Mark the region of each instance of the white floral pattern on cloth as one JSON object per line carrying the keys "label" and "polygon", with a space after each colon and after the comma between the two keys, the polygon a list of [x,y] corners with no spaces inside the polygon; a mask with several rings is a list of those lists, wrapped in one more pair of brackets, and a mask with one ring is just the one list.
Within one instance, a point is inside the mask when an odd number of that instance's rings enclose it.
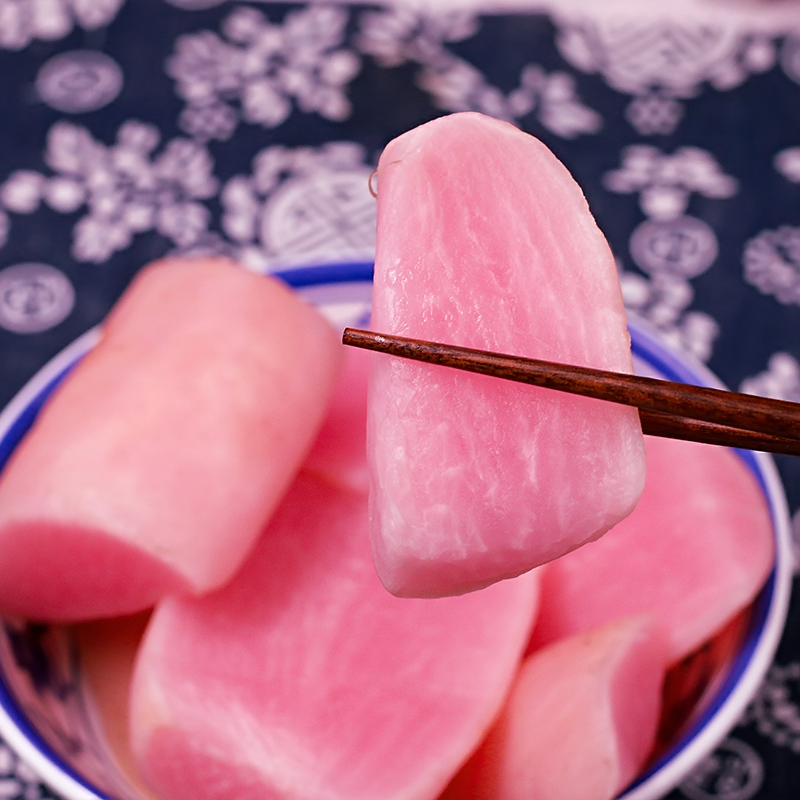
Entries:
{"label": "white floral pattern on cloth", "polygon": [[781,49],[780,58],[781,65],[786,75],[796,82],[800,84],[800,35],[787,36]]}
{"label": "white floral pattern on cloth", "polygon": [[751,394],[796,402],[800,402],[800,364],[791,354],[784,352],[776,352],[770,357],[767,370],[743,381],[740,387],[740,391]]}
{"label": "white floral pattern on cloth", "polygon": [[75,293],[72,284],[63,272],[48,264],[29,262],[12,265],[0,270],[0,327],[16,333],[34,334],[52,328],[66,318],[74,307]]}
{"label": "white floral pattern on cloth", "polygon": [[621,167],[604,175],[604,185],[610,191],[623,194],[638,194],[640,207],[647,218],[634,229],[629,240],[630,253],[635,263],[651,277],[647,279],[635,273],[622,271],[620,277],[627,306],[657,326],[670,342],[705,362],[710,356],[719,328],[713,318],[703,312],[687,310],[695,296],[689,280],[705,272],[717,259],[718,243],[714,231],[702,220],[685,214],[693,193],[712,198],[729,198],[736,194],[739,186],[734,178],[724,173],[712,155],[697,147],[682,147],[670,156],[652,145],[633,145],[623,150]]}
{"label": "white floral pattern on cloth", "polygon": [[[800,305],[800,227],[786,224],[772,230],[764,230],[747,243],[742,256],[745,279],[764,294],[772,295],[784,304]],[[800,147],[791,147],[778,152],[773,161],[776,171],[787,180],[793,183],[800,183]]]}
{"label": "white floral pattern on cloth", "polygon": [[0,797],[4,800],[49,800],[56,797],[46,787],[30,767],[16,755],[9,746],[0,741]]}
{"label": "white floral pattern on cloth", "polygon": [[782,303],[787,304],[800,305],[800,226],[784,225],[776,229],[762,232],[747,243],[743,256],[745,278],[763,293],[775,296]]}
{"label": "white floral pattern on cloth", "polygon": [[347,117],[352,110],[344,88],[360,69],[360,60],[353,51],[341,46],[348,17],[347,10],[326,6],[311,6],[287,14],[282,24],[274,24],[260,11],[251,7],[236,8],[225,20],[222,27],[223,36],[209,30],[183,35],[177,40],[175,51],[167,63],[167,72],[176,82],[176,90],[186,104],[180,118],[181,128],[197,139],[229,140],[240,121],[274,129],[289,117],[295,105],[303,113],[316,113],[327,119],[339,121]]}
{"label": "white floral pattern on cloth", "polygon": [[490,84],[480,70],[445,47],[445,43],[460,41],[474,34],[478,24],[475,17],[464,11],[425,12],[404,8],[364,13],[361,19],[361,29],[358,41],[359,48],[385,66],[396,66],[409,62],[420,64],[421,69],[417,77],[418,86],[430,94],[437,107],[448,112],[477,111],[507,121],[518,122],[532,113],[546,129],[561,137],[568,138],[597,132],[602,125],[601,115],[581,102],[577,94],[574,78],[564,71],[547,72],[538,64],[527,64],[521,71],[517,88],[508,93]]}
{"label": "white floral pattern on cloth", "polygon": [[76,25],[87,30],[93,30],[106,25],[114,19],[125,0],[0,0],[0,48],[14,50],[19,50],[28,46],[34,40],[54,41],[66,37]]}
{"label": "white floral pattern on cloth", "polygon": [[694,22],[635,20],[629,17],[616,19],[583,18],[573,19],[565,17],[561,19],[557,42],[562,56],[576,68],[587,73],[600,73],[611,87],[634,97],[626,111],[626,119],[640,135],[668,134],[674,131],[684,115],[683,100],[694,97],[706,82],[720,91],[740,86],[749,75],[764,72],[774,65],[777,53],[771,37],[744,31],[734,24],[698,24]]}
{"label": "white floral pattern on cloth", "polygon": [[365,165],[364,149],[350,142],[332,143],[319,148],[288,148],[278,145],[266,148],[255,156],[251,175],[236,176],[227,181],[220,195],[224,211],[222,225],[224,232],[234,244],[233,255],[253,270],[264,271],[274,266],[316,260],[368,260],[373,257],[375,244],[376,204],[369,191],[369,177],[374,167]]}
{"label": "white floral pattern on cloth", "polygon": [[651,145],[633,145],[624,150],[621,168],[606,175],[605,186],[612,191],[622,193],[639,193],[641,209],[648,217],[660,219],[675,219],[685,213],[691,194],[696,193],[712,198],[727,198],[733,196],[738,188],[736,180],[731,176],[724,174],[716,160],[709,152],[696,147],[686,146],[669,155]]}
{"label": "white floral pattern on cloth", "polygon": [[161,138],[158,129],[151,125],[129,120],[120,127],[115,144],[108,146],[95,140],[86,128],[66,122],[57,122],[48,133],[45,161],[55,174],[49,176],[30,170],[18,170],[0,186],[0,204],[8,213],[25,214],[35,213],[43,203],[56,212],[68,214],[86,207],[89,211],[74,225],[72,255],[78,261],[101,263],[115,253],[128,247],[136,234],[155,230],[179,248],[191,248],[207,229],[210,217],[209,208],[197,201],[211,198],[218,191],[211,158],[203,146],[188,139],[172,139],[155,155]]}
{"label": "white floral pattern on cloth", "polygon": [[117,97],[123,86],[123,72],[115,60],[104,53],[90,50],[79,50],[59,54],[49,59],[39,70],[35,83],[38,96],[45,103],[55,109],[65,113],[74,114],[97,110],[107,105]]}
{"label": "white floral pattern on cloth", "polygon": [[679,786],[678,791],[689,800],[752,800],[762,787],[765,771],[763,760],[757,751],[747,743],[734,737],[728,737],[708,756],[699,765]]}
{"label": "white floral pattern on cloth", "polygon": [[757,695],[747,710],[742,722],[753,724],[758,732],[778,747],[787,749],[794,753],[800,754],[800,662],[795,661],[784,665],[776,663],[771,666]]}
{"label": "white floral pattern on cloth", "polygon": [[774,159],[774,164],[776,171],[788,180],[794,183],[800,183],[800,146],[785,149],[778,152]]}

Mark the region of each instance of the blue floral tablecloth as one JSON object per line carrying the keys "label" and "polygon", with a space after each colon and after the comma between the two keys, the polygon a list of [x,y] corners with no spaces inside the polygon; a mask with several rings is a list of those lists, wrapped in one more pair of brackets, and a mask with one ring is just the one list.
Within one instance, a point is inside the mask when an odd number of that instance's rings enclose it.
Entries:
{"label": "blue floral tablecloth", "polygon": [[[375,207],[366,183],[383,146],[397,134],[444,113],[470,109],[507,119],[544,140],[578,179],[617,257],[626,304],[707,365],[731,388],[800,401],[800,3],[697,3],[697,13],[680,14],[666,2],[599,10],[600,3],[542,3],[538,10],[504,12],[369,5],[305,5],[217,0],[0,0],[0,405],[4,405],[40,366],[103,317],[140,266],[167,253],[225,252],[259,272],[301,263],[371,258],[374,244]],[[795,602],[781,649],[760,693],[728,740],[670,797],[674,800],[784,800],[800,793],[800,597]],[[53,797],[7,746],[0,744],[0,798]],[[776,458],[800,533],[800,459]]]}

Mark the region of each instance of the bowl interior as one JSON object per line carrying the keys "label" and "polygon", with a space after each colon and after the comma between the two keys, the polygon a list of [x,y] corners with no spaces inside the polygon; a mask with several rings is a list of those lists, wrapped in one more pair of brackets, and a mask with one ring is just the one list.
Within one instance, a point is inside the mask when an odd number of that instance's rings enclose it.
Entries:
{"label": "bowl interior", "polygon": [[[729,732],[753,696],[771,662],[784,625],[791,581],[791,552],[788,514],[781,484],[771,460],[762,454],[736,451],[763,489],[773,516],[777,563],[756,601],[713,640],[670,673],[666,691],[673,714],[663,722],[659,748],[647,771],[623,794],[624,800],[654,800],[673,788]],[[69,800],[141,800],[141,794],[122,776],[101,730],[100,720],[82,674],[77,648],[67,629],[7,619],[0,624],[0,733],[54,790]],[[364,325],[368,321],[371,299],[372,263],[355,263],[309,266],[278,273],[280,277],[318,306],[337,327]],[[74,364],[95,344],[100,333],[93,329],[48,363],[19,393],[0,416],[0,469],[25,434],[45,400]],[[632,347],[637,373],[691,383],[718,386],[718,380],[700,364],[670,350],[644,322],[630,320]]]}

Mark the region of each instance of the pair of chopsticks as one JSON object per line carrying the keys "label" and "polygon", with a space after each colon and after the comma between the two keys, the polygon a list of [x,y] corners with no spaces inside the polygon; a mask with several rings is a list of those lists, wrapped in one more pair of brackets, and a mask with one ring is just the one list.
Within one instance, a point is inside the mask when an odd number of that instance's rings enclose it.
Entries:
{"label": "pair of chopsticks", "polygon": [[345,328],[342,340],[344,344],[420,361],[637,407],[644,434],[789,455],[800,455],[800,404],[657,379],[561,364],[350,328]]}

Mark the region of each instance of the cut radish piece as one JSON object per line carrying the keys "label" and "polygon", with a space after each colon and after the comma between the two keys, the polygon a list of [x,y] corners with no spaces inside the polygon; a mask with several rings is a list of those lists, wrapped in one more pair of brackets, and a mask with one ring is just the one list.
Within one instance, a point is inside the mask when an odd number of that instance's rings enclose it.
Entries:
{"label": "cut radish piece", "polygon": [[[632,511],[643,486],[645,462],[639,418],[635,409],[390,357],[375,358],[370,390],[368,445],[371,460],[373,541],[377,570],[390,592],[407,596],[436,596],[461,593],[524,572],[598,537]],[[399,136],[385,148],[378,165],[378,229],[372,326],[377,331],[622,372],[632,372],[630,343],[614,259],[577,184],[556,157],[540,142],[511,125],[473,112],[443,117]]]}
{"label": "cut radish piece", "polygon": [[242,570],[223,589],[202,598],[167,599],[156,608],[137,661],[132,694],[132,744],[143,775],[166,800],[423,800],[436,796],[482,738],[502,704],[525,645],[536,604],[538,576],[533,573],[464,597],[433,600],[397,599],[384,590],[375,574],[369,547],[366,496],[301,473]]}
{"label": "cut radish piece", "polygon": [[245,557],[310,447],[334,384],[341,351],[335,332],[319,313],[279,281],[255,275],[222,260],[202,259],[159,263],[140,273],[109,316],[100,342],[57,389],[0,477],[0,610],[36,619],[67,620],[118,615],[145,609],[167,593],[205,592],[228,579]]}
{"label": "cut radish piece", "polygon": [[643,616],[621,620],[558,642],[533,654],[523,664],[507,703],[487,739],[451,785],[441,800],[610,800],[639,773],[654,743],[660,710],[660,692],[665,669],[664,644],[650,618]]}
{"label": "cut radish piece", "polygon": [[679,660],[704,642],[756,596],[773,564],[774,549],[771,518],[766,500],[754,478],[735,453],[724,448],[691,442],[645,437],[648,469],[645,491],[634,513],[602,538],[544,567],[542,612],[531,640],[534,647],[628,614],[650,612],[664,628],[670,663]]}

